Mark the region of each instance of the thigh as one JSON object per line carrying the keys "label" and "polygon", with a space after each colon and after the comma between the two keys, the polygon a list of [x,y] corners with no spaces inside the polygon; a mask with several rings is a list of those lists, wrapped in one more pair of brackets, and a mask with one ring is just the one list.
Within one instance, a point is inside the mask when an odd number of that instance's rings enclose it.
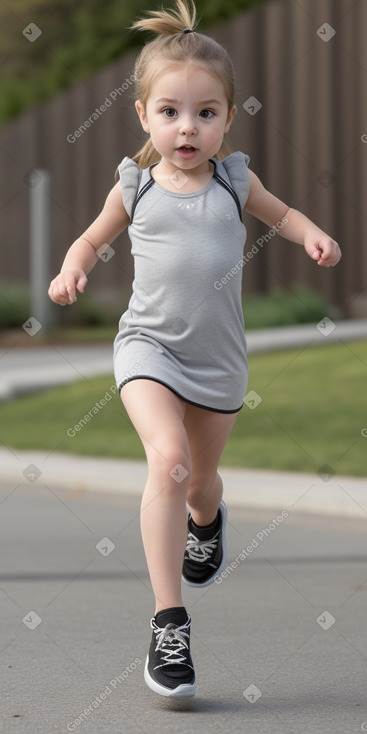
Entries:
{"label": "thigh", "polygon": [[142,378],[131,380],[121,388],[121,399],[130,418],[143,444],[148,459],[161,457],[170,462],[172,452],[177,452],[181,450],[189,458],[189,451],[187,435],[183,422],[186,406],[186,402],[177,396],[170,390],[156,381]]}
{"label": "thigh", "polygon": [[232,414],[219,413],[187,405],[184,422],[187,433],[189,444],[192,463],[192,478],[193,482],[200,481],[202,476],[209,477],[216,473],[219,461],[224,448],[236,420],[238,413]]}

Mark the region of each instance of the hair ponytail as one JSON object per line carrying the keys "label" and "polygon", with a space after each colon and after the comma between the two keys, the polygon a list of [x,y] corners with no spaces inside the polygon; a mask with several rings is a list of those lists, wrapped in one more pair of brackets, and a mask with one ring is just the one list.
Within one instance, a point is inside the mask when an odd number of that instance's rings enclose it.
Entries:
{"label": "hair ponytail", "polygon": [[177,34],[188,28],[193,30],[196,22],[196,9],[193,0],[176,0],[176,4],[177,10],[168,11],[163,9],[156,11],[148,11],[148,17],[138,20],[132,24],[131,29],[152,31],[158,35],[169,36]]}
{"label": "hair ponytail", "polygon": [[[140,100],[145,108],[152,82],[157,72],[157,60],[170,63],[185,63],[192,61],[217,76],[223,83],[228,103],[228,110],[232,109],[234,102],[234,95],[235,87],[233,66],[227,51],[213,39],[194,30],[197,18],[195,5],[193,0],[175,0],[176,9],[148,11],[148,17],[136,21],[131,25],[132,30],[152,31],[158,36],[145,45],[137,58],[134,71],[136,90],[136,99]],[[155,150],[150,137],[143,147],[134,155],[133,160],[142,168],[146,168],[160,160],[160,154]],[[228,156],[231,152],[229,147],[224,141],[216,156],[219,160]]]}

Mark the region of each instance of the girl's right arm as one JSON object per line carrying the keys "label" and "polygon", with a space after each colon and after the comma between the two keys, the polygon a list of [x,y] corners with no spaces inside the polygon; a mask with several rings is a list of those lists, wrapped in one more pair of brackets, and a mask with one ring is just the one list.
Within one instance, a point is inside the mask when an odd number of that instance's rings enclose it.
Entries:
{"label": "girl's right arm", "polygon": [[87,275],[99,259],[97,252],[103,246],[109,245],[128,225],[130,221],[123,204],[120,183],[118,182],[109,193],[102,211],[90,226],[71,246],[67,253],[59,275],[51,283],[48,293],[51,300],[60,305],[73,304],[76,300],[76,291],[83,292],[87,281]]}

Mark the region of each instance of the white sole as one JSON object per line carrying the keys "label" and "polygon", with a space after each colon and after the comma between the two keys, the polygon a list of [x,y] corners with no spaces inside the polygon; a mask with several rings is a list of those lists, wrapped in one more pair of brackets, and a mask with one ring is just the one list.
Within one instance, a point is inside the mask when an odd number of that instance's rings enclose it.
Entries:
{"label": "white sole", "polygon": [[208,586],[214,583],[217,578],[219,577],[225,566],[227,561],[227,553],[226,534],[227,512],[227,508],[223,500],[220,502],[220,507],[222,515],[222,550],[223,554],[222,561],[218,569],[213,577],[203,583],[197,583],[189,581],[182,575],[182,581],[187,585],[191,587],[198,588],[203,588]]}
{"label": "white sole", "polygon": [[156,693],[163,696],[173,698],[183,698],[192,697],[196,694],[197,688],[196,680],[193,684],[182,684],[171,690],[161,685],[151,678],[148,668],[148,662],[149,656],[147,656],[144,671],[144,678],[147,685],[152,690]]}

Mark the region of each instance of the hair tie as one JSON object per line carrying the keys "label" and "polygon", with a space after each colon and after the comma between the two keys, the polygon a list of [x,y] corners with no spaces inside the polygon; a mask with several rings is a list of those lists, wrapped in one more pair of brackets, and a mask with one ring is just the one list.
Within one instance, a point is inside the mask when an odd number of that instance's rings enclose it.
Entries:
{"label": "hair tie", "polygon": [[184,34],[192,32],[194,32],[194,29],[189,28],[185,28],[187,29],[182,30],[183,35]]}

